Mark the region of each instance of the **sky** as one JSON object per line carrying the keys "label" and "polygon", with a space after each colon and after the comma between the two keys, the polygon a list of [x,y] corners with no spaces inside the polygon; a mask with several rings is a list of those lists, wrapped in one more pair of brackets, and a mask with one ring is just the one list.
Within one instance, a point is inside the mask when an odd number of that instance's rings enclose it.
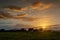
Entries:
{"label": "sky", "polygon": [[0,28],[8,29],[12,29],[23,28],[31,28],[29,27],[36,28],[40,28],[40,26],[45,27],[43,26],[54,25],[60,24],[60,0],[0,0]]}

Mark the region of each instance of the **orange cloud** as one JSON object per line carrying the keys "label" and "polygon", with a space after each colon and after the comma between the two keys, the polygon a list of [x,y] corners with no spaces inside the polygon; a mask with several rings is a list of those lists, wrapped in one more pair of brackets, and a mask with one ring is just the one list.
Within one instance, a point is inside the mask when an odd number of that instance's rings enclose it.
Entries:
{"label": "orange cloud", "polygon": [[48,4],[41,2],[36,2],[32,4],[32,5],[24,7],[22,7],[10,6],[4,8],[5,11],[9,11],[18,12],[22,12],[28,9],[32,8],[33,9],[44,10],[48,9],[53,6],[51,5],[53,4],[49,3]]}
{"label": "orange cloud", "polygon": [[12,15],[8,13],[1,12],[0,14],[0,18],[13,18],[13,15]]}
{"label": "orange cloud", "polygon": [[24,21],[34,21],[38,19],[39,18],[33,17],[27,17],[30,15],[24,14],[20,14],[22,15],[18,15],[13,18],[16,19],[20,19]]}
{"label": "orange cloud", "polygon": [[4,10],[6,11],[10,10],[9,11],[19,12],[22,12],[26,10],[26,8],[19,7],[13,6],[8,6],[10,7],[5,7]]}
{"label": "orange cloud", "polygon": [[38,8],[41,4],[42,5],[43,4],[39,2],[35,2],[37,3],[32,4],[31,8],[34,9]]}
{"label": "orange cloud", "polygon": [[27,17],[16,17],[13,19],[20,19],[24,21],[35,21],[39,18]]}
{"label": "orange cloud", "polygon": [[2,15],[0,15],[0,18],[6,18]]}
{"label": "orange cloud", "polygon": [[27,14],[19,14],[16,16],[14,16],[8,13],[0,13],[0,18],[4,19],[2,18],[8,18],[19,19],[23,21],[34,21],[38,19],[39,18],[33,17],[29,17],[29,15]]}
{"label": "orange cloud", "polygon": [[39,18],[30,17],[23,17],[23,21],[35,21]]}
{"label": "orange cloud", "polygon": [[53,6],[52,5],[51,3],[47,4],[41,2],[37,2],[35,3],[31,6],[29,6],[33,9],[43,10],[48,9]]}
{"label": "orange cloud", "polygon": [[28,14],[19,14],[15,17],[24,17],[28,16]]}
{"label": "orange cloud", "polygon": [[11,9],[15,12],[22,12],[27,9],[25,8],[20,8],[18,9]]}

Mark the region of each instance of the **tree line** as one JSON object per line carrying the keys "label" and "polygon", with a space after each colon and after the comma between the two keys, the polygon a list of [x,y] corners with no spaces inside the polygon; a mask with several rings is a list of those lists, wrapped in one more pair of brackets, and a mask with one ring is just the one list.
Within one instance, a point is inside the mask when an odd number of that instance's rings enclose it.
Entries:
{"label": "tree line", "polygon": [[[0,29],[0,32],[21,32],[32,31],[38,31],[38,29],[31,28],[25,29],[26,28],[23,28],[19,29],[12,29],[10,30]],[[39,31],[42,31],[44,29],[40,28]]]}

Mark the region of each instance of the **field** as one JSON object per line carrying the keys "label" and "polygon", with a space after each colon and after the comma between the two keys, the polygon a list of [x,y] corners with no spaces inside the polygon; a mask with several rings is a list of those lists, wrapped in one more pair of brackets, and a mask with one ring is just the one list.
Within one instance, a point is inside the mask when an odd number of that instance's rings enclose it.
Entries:
{"label": "field", "polygon": [[60,40],[60,32],[0,32],[0,40]]}

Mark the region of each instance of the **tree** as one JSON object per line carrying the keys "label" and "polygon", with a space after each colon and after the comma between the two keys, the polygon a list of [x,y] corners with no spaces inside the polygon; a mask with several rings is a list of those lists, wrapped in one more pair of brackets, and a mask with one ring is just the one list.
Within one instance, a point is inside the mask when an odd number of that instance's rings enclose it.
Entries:
{"label": "tree", "polygon": [[3,31],[1,32],[5,31],[5,29],[1,29],[0,31]]}
{"label": "tree", "polygon": [[29,28],[28,31],[33,31],[34,29],[33,28]]}
{"label": "tree", "polygon": [[21,27],[20,31],[26,31],[26,29],[22,28]]}

